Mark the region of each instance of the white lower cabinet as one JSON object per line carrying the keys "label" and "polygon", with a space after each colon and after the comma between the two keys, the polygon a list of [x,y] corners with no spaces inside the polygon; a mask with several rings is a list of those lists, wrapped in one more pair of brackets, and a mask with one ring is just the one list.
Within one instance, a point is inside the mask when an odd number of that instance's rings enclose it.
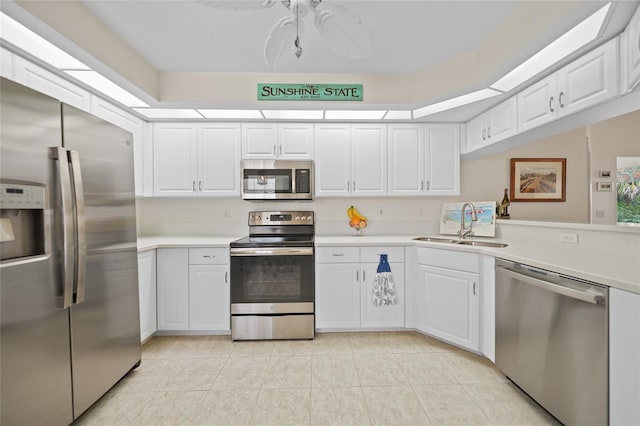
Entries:
{"label": "white lower cabinet", "polygon": [[613,426],[640,425],[640,294],[625,291],[611,288],[609,294],[609,388],[609,401],[610,419],[609,424]]}
{"label": "white lower cabinet", "polygon": [[157,328],[156,317],[156,250],[150,250],[138,253],[138,275],[139,279],[138,284],[139,293],[141,341],[144,342],[154,334]]}
{"label": "white lower cabinet", "polygon": [[[316,328],[323,329],[393,328],[405,327],[404,320],[404,247],[352,247],[317,247],[316,252],[316,306]],[[394,278],[398,301],[397,305],[377,306],[373,304],[372,293],[380,254],[387,254],[389,263]]]}
{"label": "white lower cabinet", "polygon": [[420,331],[470,350],[478,352],[480,348],[480,297],[479,258],[478,254],[426,248],[418,248],[417,283],[417,326]]}
{"label": "white lower cabinet", "polygon": [[157,258],[158,284],[158,331],[184,331],[189,330],[212,331],[228,331],[230,327],[229,312],[230,307],[229,282],[229,254],[227,248],[167,248],[158,250]]}

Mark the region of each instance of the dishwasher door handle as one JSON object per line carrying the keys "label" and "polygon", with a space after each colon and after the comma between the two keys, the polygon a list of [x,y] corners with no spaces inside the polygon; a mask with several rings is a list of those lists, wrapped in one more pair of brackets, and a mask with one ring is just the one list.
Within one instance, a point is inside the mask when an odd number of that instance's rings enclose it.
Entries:
{"label": "dishwasher door handle", "polygon": [[595,294],[570,288],[552,283],[525,275],[500,267],[496,271],[497,274],[502,274],[506,276],[534,286],[539,288],[569,297],[593,304],[604,304],[604,297],[599,294]]}

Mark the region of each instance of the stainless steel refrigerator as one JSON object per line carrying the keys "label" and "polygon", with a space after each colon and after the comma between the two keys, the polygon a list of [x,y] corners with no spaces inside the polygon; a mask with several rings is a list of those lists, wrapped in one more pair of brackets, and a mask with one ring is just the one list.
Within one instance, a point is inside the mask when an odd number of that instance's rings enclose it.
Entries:
{"label": "stainless steel refrigerator", "polygon": [[125,375],[139,364],[141,357],[140,342],[133,159],[131,134],[98,118],[8,80],[0,79],[0,187],[0,291],[1,307],[0,354],[1,358],[0,421],[1,425],[67,425],[75,420]]}

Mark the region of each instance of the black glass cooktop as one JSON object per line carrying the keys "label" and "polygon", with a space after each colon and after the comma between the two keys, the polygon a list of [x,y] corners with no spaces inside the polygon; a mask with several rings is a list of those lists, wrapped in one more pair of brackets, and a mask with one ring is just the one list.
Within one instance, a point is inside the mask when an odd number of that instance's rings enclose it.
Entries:
{"label": "black glass cooktop", "polygon": [[313,246],[313,235],[276,235],[278,236],[270,235],[260,236],[259,234],[254,236],[249,236],[229,243],[231,248],[244,248],[267,247],[309,247]]}

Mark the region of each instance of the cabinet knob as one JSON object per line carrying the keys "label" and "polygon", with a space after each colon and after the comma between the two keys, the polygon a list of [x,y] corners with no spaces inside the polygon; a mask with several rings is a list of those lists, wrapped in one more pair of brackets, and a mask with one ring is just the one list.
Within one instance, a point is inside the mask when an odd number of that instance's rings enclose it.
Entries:
{"label": "cabinet knob", "polygon": [[564,93],[565,92],[560,92],[559,97],[559,105],[562,109],[564,106],[562,99],[564,94]]}
{"label": "cabinet knob", "polygon": [[199,191],[202,191],[202,181],[199,181],[198,188],[199,186]]}
{"label": "cabinet knob", "polygon": [[196,181],[194,180],[192,184],[192,188],[195,193],[196,190]]}
{"label": "cabinet knob", "polygon": [[491,129],[490,125],[487,129],[487,134],[488,138],[491,138]]}
{"label": "cabinet knob", "polygon": [[552,101],[553,103],[554,98],[552,95],[549,99],[549,110],[550,112],[554,112],[554,110],[552,106]]}
{"label": "cabinet knob", "polygon": [[359,270],[356,270],[356,282],[360,281],[359,280]]}
{"label": "cabinet knob", "polygon": [[485,140],[486,140],[486,130],[484,127],[482,130],[482,139]]}

